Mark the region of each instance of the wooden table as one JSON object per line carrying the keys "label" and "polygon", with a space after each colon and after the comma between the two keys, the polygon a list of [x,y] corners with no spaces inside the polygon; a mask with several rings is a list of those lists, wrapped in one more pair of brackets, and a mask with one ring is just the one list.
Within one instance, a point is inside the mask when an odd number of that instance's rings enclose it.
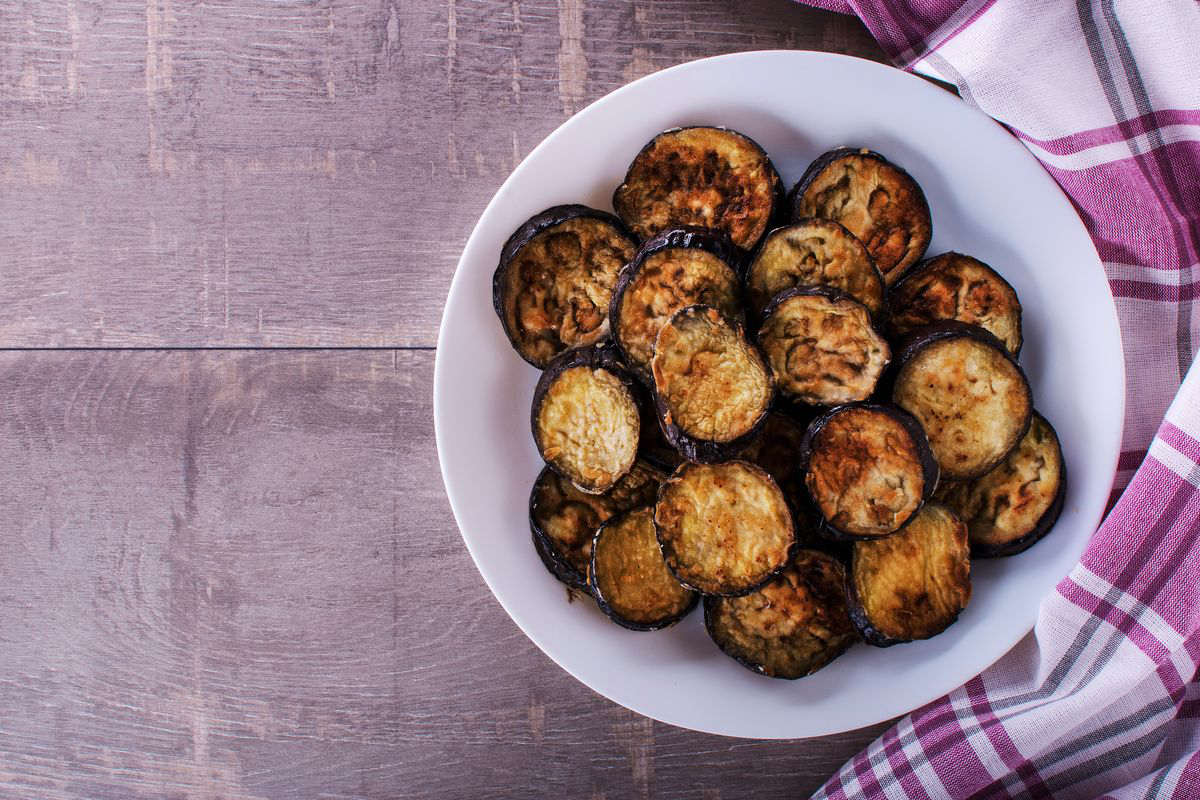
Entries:
{"label": "wooden table", "polygon": [[785,47],[824,49],[882,58],[858,22],[776,0],[556,0],[316,0],[312,2],[132,0],[4,0],[0,5],[0,527],[0,798],[528,797],[791,798],[804,795],[882,728],[817,740],[759,743],[702,735],[652,722],[594,695],[545,658],[506,617],[471,564],[444,498],[432,433],[431,376],[441,306],[461,247],[488,199],[518,161],[569,114],[628,80],[686,60],[729,51]]}

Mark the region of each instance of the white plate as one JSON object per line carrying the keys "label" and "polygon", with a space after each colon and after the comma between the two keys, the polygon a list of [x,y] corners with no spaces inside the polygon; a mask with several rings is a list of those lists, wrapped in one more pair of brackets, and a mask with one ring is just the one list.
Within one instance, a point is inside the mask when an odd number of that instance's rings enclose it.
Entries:
{"label": "white plate", "polygon": [[[946,92],[914,76],[864,60],[823,53],[767,50],[695,61],[645,77],[606,96],[565,122],[523,161],[492,199],[466,245],[449,293],[439,337],[434,382],[435,429],[445,486],[462,536],[488,586],[515,622],[548,656],[589,687],[622,705],[657,720],[706,732],[753,738],[788,738],[823,735],[872,724],[918,707],[961,684],[1003,655],[1033,626],[1039,602],[1071,568],[1102,516],[1115,468],[1123,420],[1124,381],[1121,345],[1114,305],[1094,247],[1067,199],[1029,153],[997,124]],[[567,603],[565,589],[547,573],[530,544],[527,497],[540,465],[529,431],[529,404],[538,373],[512,351],[492,308],[491,279],[503,242],[526,218],[553,204],[578,202],[609,210],[611,193],[639,148],[661,129],[687,124],[723,124],[749,135],[767,149],[789,188],[816,155],[839,144],[871,146],[906,168],[925,190],[933,213],[932,254],[952,249],[976,255],[1011,281],[1024,304],[1025,344],[1020,358],[1033,386],[1037,406],[1058,429],[1071,475],[1066,507],[1054,533],[1021,556],[974,563],[972,603],[953,627],[932,640],[880,650],[859,644],[824,670],[796,682],[756,676],[719,652],[706,636],[699,611],[668,631],[638,634],[616,627],[587,602]]]}

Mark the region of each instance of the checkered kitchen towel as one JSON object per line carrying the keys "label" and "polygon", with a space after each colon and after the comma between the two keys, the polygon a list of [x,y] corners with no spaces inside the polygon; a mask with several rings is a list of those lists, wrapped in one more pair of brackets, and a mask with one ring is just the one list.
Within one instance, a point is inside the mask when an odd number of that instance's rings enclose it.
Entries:
{"label": "checkered kitchen towel", "polygon": [[1200,366],[1190,369],[1200,336],[1200,71],[1200,1],[1187,0],[803,0],[860,17],[900,67],[955,83],[964,99],[1011,128],[1072,199],[1095,242],[1110,281],[1122,325],[1129,391],[1125,436],[1116,486],[1129,485],[1076,567],[1042,603],[1036,629],[1001,661],[959,689],[908,716],[847,764],[816,796],[823,798],[995,798],[1200,798],[1200,465]]}

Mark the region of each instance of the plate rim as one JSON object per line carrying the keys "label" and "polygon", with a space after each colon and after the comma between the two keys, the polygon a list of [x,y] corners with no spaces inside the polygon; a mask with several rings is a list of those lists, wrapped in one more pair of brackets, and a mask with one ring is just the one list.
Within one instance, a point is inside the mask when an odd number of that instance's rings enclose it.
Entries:
{"label": "plate rim", "polygon": [[[574,113],[551,131],[524,157],[497,189],[481,212],[464,245],[443,303],[436,344],[433,383],[433,407],[435,440],[443,488],[461,538],[490,593],[521,632],[552,662],[588,689],[615,704],[665,724],[713,735],[752,740],[783,740],[822,737],[864,728],[888,720],[891,716],[871,722],[832,726],[823,733],[800,736],[747,735],[666,719],[620,701],[597,689],[573,669],[561,662],[497,591],[489,568],[485,566],[463,529],[460,512],[447,474],[443,428],[447,423],[441,410],[444,401],[442,348],[447,334],[449,305],[463,281],[463,265],[480,245],[482,223],[507,196],[529,166],[551,142],[573,130],[592,107],[634,90],[640,85],[668,74],[694,69],[699,65],[753,58],[772,57],[853,62],[868,69],[902,76],[937,103],[974,114],[1011,136],[1002,124],[979,109],[921,76],[885,63],[847,54],[815,50],[773,48],[726,53],[688,61],[653,72],[626,83],[594,100]],[[1119,375],[1119,428],[1110,467],[1109,496],[1115,483],[1126,421],[1127,401],[1127,373],[1124,350],[1124,340],[1115,301],[1105,276],[1109,300],[1107,307],[1117,334],[1115,358]],[[1025,154],[1038,166],[1041,180],[1068,204],[1086,240],[1095,264],[1104,273],[1103,263],[1092,238],[1069,197],[1030,151]],[[1035,626],[1037,614],[1030,622],[983,671],[1010,652]],[[953,690],[957,686],[931,694],[923,693],[901,717]],[[1106,516],[1107,507],[1101,510],[1083,547]]]}

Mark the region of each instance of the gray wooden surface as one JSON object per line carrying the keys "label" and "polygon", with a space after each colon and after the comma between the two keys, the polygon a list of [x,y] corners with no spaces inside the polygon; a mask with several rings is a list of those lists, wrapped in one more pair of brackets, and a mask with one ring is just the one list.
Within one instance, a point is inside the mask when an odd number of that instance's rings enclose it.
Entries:
{"label": "gray wooden surface", "polygon": [[0,798],[575,797],[714,798],[803,796],[881,729],[800,742],[750,742],[696,734],[646,720],[595,695],[553,665],[508,620],[471,564],[443,497],[433,439],[430,401],[436,325],[458,252],[481,209],[516,162],[574,110],[630,79],[685,60],[735,50],[796,46],[880,57],[857,22],[779,1],[373,0],[366,2],[0,0],[0,765]]}

